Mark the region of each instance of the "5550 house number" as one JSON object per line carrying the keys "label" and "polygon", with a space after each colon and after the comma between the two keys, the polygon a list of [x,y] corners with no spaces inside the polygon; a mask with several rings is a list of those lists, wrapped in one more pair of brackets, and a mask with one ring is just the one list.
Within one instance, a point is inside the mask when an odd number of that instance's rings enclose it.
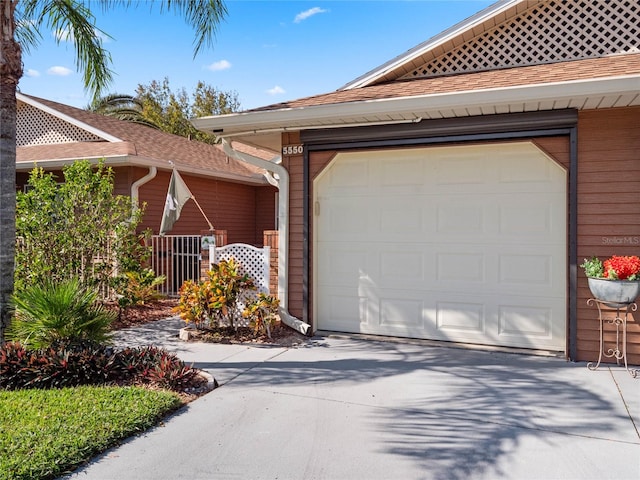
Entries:
{"label": "5550 house number", "polygon": [[303,145],[287,145],[282,147],[282,154],[285,155],[301,155],[303,152]]}

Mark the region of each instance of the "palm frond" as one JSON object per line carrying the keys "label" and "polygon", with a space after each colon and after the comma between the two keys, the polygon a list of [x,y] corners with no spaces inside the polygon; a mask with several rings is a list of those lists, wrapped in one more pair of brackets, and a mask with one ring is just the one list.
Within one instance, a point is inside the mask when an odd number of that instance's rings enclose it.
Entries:
{"label": "palm frond", "polygon": [[83,74],[83,82],[86,89],[91,93],[94,98],[99,96],[113,81],[113,73],[109,67],[111,60],[111,55],[102,45],[102,41],[98,33],[108,37],[106,33],[95,27],[95,18],[87,4],[74,0],[24,0],[23,19],[31,21],[36,29],[46,26],[56,33],[55,38],[58,43],[64,39],[70,39],[74,45],[76,57],[76,66]]}
{"label": "palm frond", "polygon": [[125,94],[116,93],[112,93],[99,98],[95,98],[87,108],[89,110],[94,112],[126,121],[150,127],[159,130],[160,128],[157,124],[145,117],[143,112],[144,106],[143,102],[137,97]]}
{"label": "palm frond", "polygon": [[[165,0],[154,2],[144,3],[152,8],[159,5],[161,14],[165,11],[172,11],[182,16],[185,20],[194,30],[196,34],[194,41],[194,58],[205,44],[208,48],[213,45],[219,24],[224,20],[228,12],[224,3],[222,0]],[[132,5],[137,6],[142,2],[134,0],[102,0],[101,3],[105,12],[117,5],[128,7]]]}

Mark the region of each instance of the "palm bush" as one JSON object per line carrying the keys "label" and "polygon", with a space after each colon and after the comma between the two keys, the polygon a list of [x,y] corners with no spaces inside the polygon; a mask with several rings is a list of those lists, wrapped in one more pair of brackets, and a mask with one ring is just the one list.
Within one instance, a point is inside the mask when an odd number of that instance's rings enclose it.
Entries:
{"label": "palm bush", "polygon": [[20,342],[30,348],[45,348],[57,341],[82,341],[107,342],[110,338],[109,327],[118,315],[98,302],[98,291],[82,285],[77,278],[54,282],[48,280],[34,284],[16,292],[13,297],[15,316],[7,335],[9,339]]}

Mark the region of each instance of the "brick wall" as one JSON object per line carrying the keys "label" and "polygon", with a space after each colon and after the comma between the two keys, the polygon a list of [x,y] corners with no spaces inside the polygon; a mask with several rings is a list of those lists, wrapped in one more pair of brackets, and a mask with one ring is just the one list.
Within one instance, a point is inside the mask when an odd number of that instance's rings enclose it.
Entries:
{"label": "brick wall", "polygon": [[277,295],[278,291],[278,260],[279,256],[278,245],[278,230],[271,230],[269,231],[264,231],[263,235],[264,237],[263,242],[264,246],[270,247],[270,272],[269,287],[271,295]]}

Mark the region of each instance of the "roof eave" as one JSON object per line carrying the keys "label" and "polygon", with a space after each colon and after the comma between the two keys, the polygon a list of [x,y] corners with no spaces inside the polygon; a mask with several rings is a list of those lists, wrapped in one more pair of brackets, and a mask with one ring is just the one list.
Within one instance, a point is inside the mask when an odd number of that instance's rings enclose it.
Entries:
{"label": "roof eave", "polygon": [[[168,162],[139,156],[121,155],[107,156],[83,157],[83,160],[87,160],[94,164],[103,161],[105,165],[113,167],[155,167],[161,170],[165,170],[169,171],[174,167]],[[258,173],[247,176],[209,169],[180,165],[174,166],[182,173],[215,178],[232,182],[256,185],[267,185],[268,182],[263,175]],[[41,167],[48,170],[61,169],[65,166],[79,159],[70,157],[61,159],[45,159],[22,161],[16,163],[16,171],[29,171],[36,167]]]}
{"label": "roof eave", "polygon": [[578,98],[600,95],[640,95],[640,73],[632,75],[548,83],[430,94],[341,103],[249,112],[194,119],[192,122],[198,129],[215,132],[218,136],[225,137],[241,135],[262,134],[272,131],[295,131],[308,129],[345,127],[354,126],[344,119],[362,119],[385,116],[399,120],[416,121],[416,113],[444,109],[466,108],[470,109],[509,105],[520,106],[529,102],[567,101]]}

